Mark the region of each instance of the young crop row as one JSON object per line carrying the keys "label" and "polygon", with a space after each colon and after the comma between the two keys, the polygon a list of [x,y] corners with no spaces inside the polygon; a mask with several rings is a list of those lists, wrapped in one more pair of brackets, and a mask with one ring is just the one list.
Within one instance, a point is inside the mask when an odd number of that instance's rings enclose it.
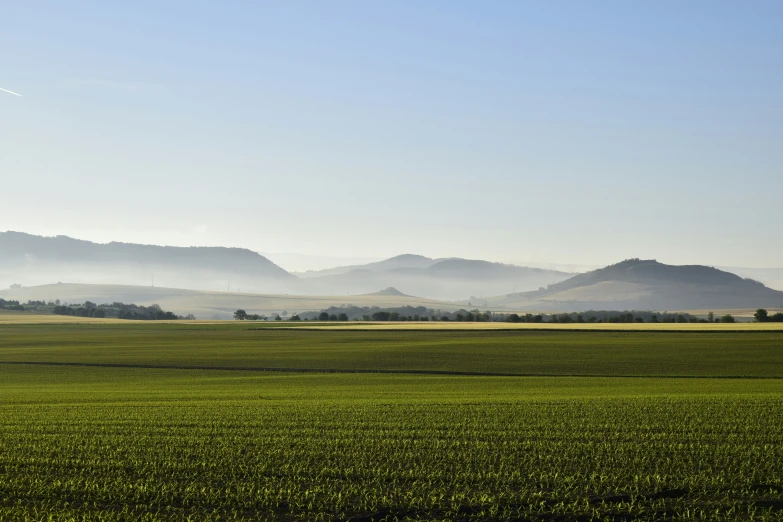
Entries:
{"label": "young crop row", "polygon": [[779,396],[584,399],[466,403],[385,403],[310,401],[220,401],[146,402],[138,399],[122,405],[90,404],[33,404],[0,407],[0,520],[577,520],[780,520],[783,515],[783,403]]}

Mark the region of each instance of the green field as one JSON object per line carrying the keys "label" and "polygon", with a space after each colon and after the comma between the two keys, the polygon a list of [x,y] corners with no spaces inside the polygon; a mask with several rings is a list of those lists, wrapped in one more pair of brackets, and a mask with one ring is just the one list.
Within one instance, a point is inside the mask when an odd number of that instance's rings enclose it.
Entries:
{"label": "green field", "polygon": [[783,516],[783,332],[382,331],[255,329],[246,324],[110,324],[0,325],[0,520],[780,520]]}
{"label": "green field", "polygon": [[524,330],[516,331],[480,331],[406,330],[356,331],[343,329],[309,330],[300,328],[274,329],[236,322],[210,325],[133,323],[93,325],[5,325],[0,331],[0,362],[102,364],[182,368],[371,371],[408,371],[514,375],[521,376],[533,375],[751,377],[783,377],[783,332],[592,332]]}

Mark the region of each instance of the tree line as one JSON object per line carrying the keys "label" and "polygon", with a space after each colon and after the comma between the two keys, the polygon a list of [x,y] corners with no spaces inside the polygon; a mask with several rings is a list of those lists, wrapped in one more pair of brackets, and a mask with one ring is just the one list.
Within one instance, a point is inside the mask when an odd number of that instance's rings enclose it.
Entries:
{"label": "tree line", "polygon": [[757,322],[783,322],[783,312],[778,312],[771,315],[769,313],[766,309],[759,309],[755,312],[754,317]]}
{"label": "tree line", "polygon": [[0,299],[0,309],[19,311],[24,311],[25,307],[18,302],[20,301]]}
{"label": "tree line", "polygon": [[89,301],[82,303],[61,303],[60,299],[47,301],[39,300],[29,300],[25,303],[13,300],[0,299],[0,309],[36,312],[70,316],[101,318],[113,318],[133,320],[192,320],[196,318],[191,314],[184,316],[178,315],[172,312],[162,310],[160,306],[156,304],[147,306],[117,302],[109,304],[99,304]]}
{"label": "tree line", "polygon": [[[524,314],[481,311],[477,309],[469,310],[445,311],[421,306],[417,307],[408,306],[388,308],[347,306],[328,308],[320,311],[304,312],[291,316],[290,320],[299,321],[339,322],[350,321],[395,322],[400,321],[483,322],[536,323],[698,323],[719,322],[728,323],[735,322],[735,318],[729,314],[716,318],[711,312],[706,319],[686,313],[679,313],[644,311],[629,311],[593,310],[576,313],[550,314]],[[283,320],[278,313],[272,318],[263,315],[249,314],[244,310],[237,310],[233,317],[238,320]]]}
{"label": "tree line", "polygon": [[98,304],[88,301],[82,304],[56,304],[52,309],[52,313],[59,315],[63,315],[83,317],[106,318],[114,318],[130,320],[172,320],[195,319],[194,315],[181,316],[169,311],[162,310],[160,306],[156,304],[146,306],[116,302],[109,304]]}
{"label": "tree line", "polygon": [[[272,317],[264,315],[258,314],[248,314],[244,309],[239,309],[233,313],[233,319],[242,321],[246,320],[251,321],[264,321],[272,319],[272,320],[281,321],[282,319],[281,315],[285,316],[289,314],[285,311],[280,314],[276,314]],[[300,320],[300,317],[294,313],[288,320],[296,321]]]}

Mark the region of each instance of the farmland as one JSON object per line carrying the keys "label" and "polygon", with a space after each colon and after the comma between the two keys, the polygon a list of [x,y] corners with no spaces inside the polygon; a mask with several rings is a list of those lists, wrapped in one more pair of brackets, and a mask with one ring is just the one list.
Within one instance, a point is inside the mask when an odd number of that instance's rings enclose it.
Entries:
{"label": "farmland", "polygon": [[148,324],[108,322],[99,324],[3,324],[0,333],[0,520],[670,520],[780,520],[783,508],[783,332],[559,331],[284,329],[256,328],[249,324]]}
{"label": "farmland", "polygon": [[345,330],[338,327],[316,330],[297,327],[283,328],[257,327],[251,324],[155,324],[114,322],[106,324],[6,325],[0,331],[0,362],[116,365],[156,367],[175,369],[214,369],[374,371],[465,373],[478,374],[571,376],[783,377],[782,332],[722,332],[631,331],[587,332],[563,330]]}

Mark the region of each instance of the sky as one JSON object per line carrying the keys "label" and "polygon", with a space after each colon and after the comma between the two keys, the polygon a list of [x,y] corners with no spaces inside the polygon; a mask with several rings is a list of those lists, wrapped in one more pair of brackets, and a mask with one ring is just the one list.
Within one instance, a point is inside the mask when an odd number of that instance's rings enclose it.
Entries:
{"label": "sky", "polygon": [[323,260],[379,259],[403,253],[516,262],[603,265],[631,257],[654,258],[667,263],[768,267],[783,266],[780,226],[783,219],[783,1],[546,1],[243,2],[225,1],[45,2],[0,2],[0,87],[23,95],[0,92],[0,230],[155,244],[238,246],[262,252],[300,255],[297,270],[322,267]]}

